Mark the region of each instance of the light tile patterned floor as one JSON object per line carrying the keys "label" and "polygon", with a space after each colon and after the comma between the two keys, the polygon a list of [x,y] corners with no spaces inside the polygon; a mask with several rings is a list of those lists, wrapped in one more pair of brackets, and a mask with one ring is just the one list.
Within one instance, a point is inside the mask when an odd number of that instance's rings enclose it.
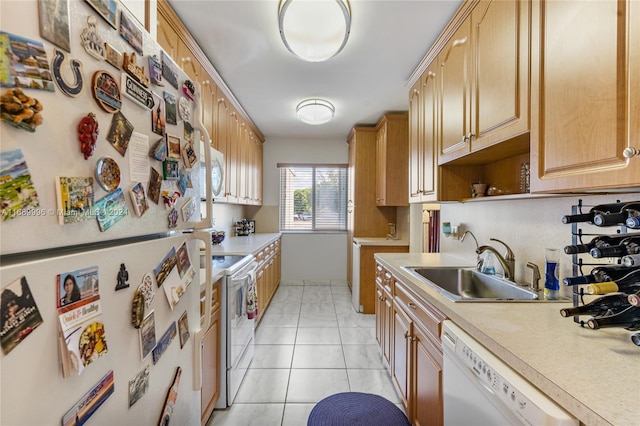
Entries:
{"label": "light tile patterned floor", "polygon": [[325,397],[335,393],[350,391],[373,393],[383,396],[401,407],[401,402],[382,363],[375,338],[375,316],[356,313],[351,304],[351,294],[345,281],[308,281],[282,282],[261,322],[256,331],[255,357],[241,386],[233,406],[225,410],[215,410],[208,426],[305,426],[309,414],[316,403]]}

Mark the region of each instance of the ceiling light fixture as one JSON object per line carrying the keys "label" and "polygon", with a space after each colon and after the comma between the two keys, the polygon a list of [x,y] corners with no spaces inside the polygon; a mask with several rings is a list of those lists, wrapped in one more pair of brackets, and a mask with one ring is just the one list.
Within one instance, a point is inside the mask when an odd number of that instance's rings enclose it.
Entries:
{"label": "ceiling light fixture", "polygon": [[335,111],[334,106],[328,101],[320,99],[309,99],[299,103],[296,109],[296,113],[299,119],[303,122],[312,125],[320,125],[328,122],[333,118]]}
{"label": "ceiling light fixture", "polygon": [[327,60],[335,56],[344,48],[350,33],[351,15],[348,0],[281,0],[279,6],[279,28],[282,39],[288,50],[300,59],[311,62],[319,62]]}

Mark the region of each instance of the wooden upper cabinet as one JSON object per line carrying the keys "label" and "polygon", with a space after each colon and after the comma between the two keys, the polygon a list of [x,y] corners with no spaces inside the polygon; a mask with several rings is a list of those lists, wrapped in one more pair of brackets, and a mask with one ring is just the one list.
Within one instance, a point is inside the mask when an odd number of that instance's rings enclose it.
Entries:
{"label": "wooden upper cabinet", "polygon": [[628,147],[640,148],[640,23],[639,2],[632,0],[622,1],[552,1],[535,3],[532,12],[533,33],[532,46],[535,51],[532,76],[531,191],[560,191],[585,190],[638,186],[640,182],[640,158],[625,159],[623,152]]}
{"label": "wooden upper cabinet", "polygon": [[390,113],[383,116],[376,127],[376,206],[406,206],[408,202],[407,192],[408,182],[408,115],[404,113]]}
{"label": "wooden upper cabinet", "polygon": [[168,55],[175,60],[178,55],[178,49],[179,37],[173,26],[172,26],[168,20],[160,10],[158,10],[157,17],[157,41]]}
{"label": "wooden upper cabinet", "polygon": [[471,16],[472,22],[472,81],[471,150],[475,151],[524,133],[530,131],[529,106],[530,31],[529,22],[531,4],[528,0],[512,1],[483,0],[474,9]]}
{"label": "wooden upper cabinet", "polygon": [[193,81],[199,81],[199,78],[202,72],[200,63],[190,48],[183,42],[179,39],[178,48],[178,54],[177,58],[174,58],[178,64],[187,75]]}
{"label": "wooden upper cabinet", "polygon": [[427,201],[435,201],[437,197],[437,171],[436,152],[438,128],[437,117],[438,98],[437,93],[437,75],[438,65],[436,60],[422,75],[410,92],[409,131],[409,203],[421,203]]}
{"label": "wooden upper cabinet", "polygon": [[438,56],[440,74],[439,78],[441,95],[440,100],[440,124],[439,163],[441,164],[469,153],[470,149],[469,138],[471,132],[470,113],[470,78],[471,52],[471,21],[468,17],[461,25]]}
{"label": "wooden upper cabinet", "polygon": [[206,72],[201,78],[200,81],[202,96],[201,102],[202,122],[208,133],[211,140],[211,144],[213,148],[218,149],[218,139],[216,133],[216,128],[214,124],[216,120],[217,110],[217,100],[218,94],[217,87],[213,80]]}

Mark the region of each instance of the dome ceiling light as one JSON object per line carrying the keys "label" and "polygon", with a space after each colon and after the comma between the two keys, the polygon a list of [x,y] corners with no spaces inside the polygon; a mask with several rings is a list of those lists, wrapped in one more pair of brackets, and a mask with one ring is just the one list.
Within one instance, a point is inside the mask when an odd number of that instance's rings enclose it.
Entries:
{"label": "dome ceiling light", "polygon": [[285,45],[289,51],[302,60],[312,62],[322,62],[335,56],[343,49],[349,37],[351,20],[351,14],[348,0],[280,0],[278,13],[280,34]]}
{"label": "dome ceiling light", "polygon": [[296,109],[296,113],[299,119],[303,122],[312,125],[320,125],[328,122],[333,118],[335,111],[334,106],[328,101],[320,99],[309,99],[299,103]]}

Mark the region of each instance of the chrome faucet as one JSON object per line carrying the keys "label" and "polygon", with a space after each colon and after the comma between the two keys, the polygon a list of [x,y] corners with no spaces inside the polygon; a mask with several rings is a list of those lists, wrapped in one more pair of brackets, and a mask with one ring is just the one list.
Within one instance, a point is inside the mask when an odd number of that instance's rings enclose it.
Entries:
{"label": "chrome faucet", "polygon": [[498,260],[504,272],[504,278],[513,282],[515,282],[514,272],[515,266],[515,257],[513,252],[507,244],[500,240],[494,238],[490,238],[491,241],[495,241],[500,243],[504,245],[507,249],[506,253],[504,257],[493,247],[489,245],[485,245],[479,246],[476,250],[479,259],[477,269],[481,270],[482,266],[482,262],[479,258],[481,254],[487,251],[493,253]]}

